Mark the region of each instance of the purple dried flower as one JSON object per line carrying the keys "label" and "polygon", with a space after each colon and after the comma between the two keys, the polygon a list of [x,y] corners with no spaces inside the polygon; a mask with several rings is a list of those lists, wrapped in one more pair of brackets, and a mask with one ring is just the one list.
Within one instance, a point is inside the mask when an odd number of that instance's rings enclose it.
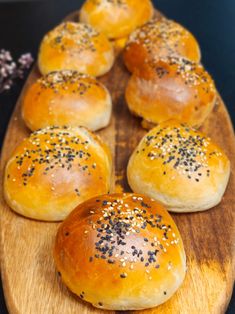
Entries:
{"label": "purple dried flower", "polygon": [[19,59],[18,58],[17,64],[14,62],[10,52],[6,50],[2,49],[1,51],[0,49],[0,93],[11,88],[13,84],[15,79],[19,78],[23,78],[24,72],[27,69],[29,69],[33,61],[33,59],[30,53],[23,54]]}
{"label": "purple dried flower", "polygon": [[33,61],[32,55],[29,53],[28,53],[21,55],[22,56],[18,59],[18,63],[22,65],[23,67],[28,68],[30,67]]}

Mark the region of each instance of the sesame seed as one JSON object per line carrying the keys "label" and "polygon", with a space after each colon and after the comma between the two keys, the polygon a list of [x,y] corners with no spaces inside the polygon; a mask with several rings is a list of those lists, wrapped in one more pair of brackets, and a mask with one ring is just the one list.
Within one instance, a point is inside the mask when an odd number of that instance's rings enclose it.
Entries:
{"label": "sesame seed", "polygon": [[[125,200],[109,196],[113,201],[104,200],[100,201],[96,200],[96,205],[91,212],[89,210],[89,225],[92,226],[97,235],[97,239],[95,243],[95,254],[91,257],[98,259],[102,259],[104,263],[112,264],[118,262],[121,267],[128,267],[131,271],[134,267],[134,263],[141,262],[147,269],[150,265],[154,268],[157,263],[157,256],[159,251],[164,251],[165,247],[158,241],[156,236],[154,236],[154,242],[151,242],[148,238],[144,237],[140,247],[137,241],[129,247],[130,240],[134,237],[138,237],[138,234],[142,234],[151,230],[158,229],[161,234],[159,237],[168,239],[168,233],[171,226],[164,223],[163,217],[157,213],[157,207],[152,208],[153,203],[150,201],[143,201],[143,198],[139,199],[133,199],[132,195],[127,195]],[[92,213],[97,211],[101,213],[102,216],[98,218]],[[142,248],[149,243],[149,249],[146,251]],[[126,273],[121,273],[122,279]]]}
{"label": "sesame seed", "polygon": [[[161,163],[164,169],[163,173],[164,177],[168,172],[169,167],[176,169],[177,173],[184,176],[190,180],[194,179],[198,183],[203,176],[202,170],[205,169],[208,177],[210,175],[210,171],[209,167],[206,147],[210,144],[210,139],[204,137],[192,129],[190,129],[185,125],[182,124],[174,128],[168,127],[157,129],[155,134],[151,135],[147,135],[144,141],[141,145],[146,147],[146,152],[142,153],[155,162],[157,161]],[[170,178],[173,180],[177,177],[173,174]],[[150,158],[154,156],[154,160]]]}

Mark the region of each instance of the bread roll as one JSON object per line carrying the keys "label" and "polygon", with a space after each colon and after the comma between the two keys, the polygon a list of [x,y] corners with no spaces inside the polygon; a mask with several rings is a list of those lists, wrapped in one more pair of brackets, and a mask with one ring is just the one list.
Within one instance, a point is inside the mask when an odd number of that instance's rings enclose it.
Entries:
{"label": "bread roll", "polygon": [[56,127],[49,127],[32,133],[29,138],[26,138],[16,149],[7,164],[5,169],[4,188],[5,199],[10,207],[18,213],[24,216],[39,220],[54,221],[58,221],[62,220],[80,203],[94,196],[101,194],[108,193],[110,188],[111,172],[111,158],[109,150],[100,139],[84,128],[80,127],[73,128],[69,127],[60,128]]}
{"label": "bread roll", "polygon": [[224,152],[205,135],[183,124],[173,121],[168,121],[160,124],[149,132],[141,141],[129,160],[127,172],[129,184],[134,192],[138,193],[142,191],[147,195],[163,203],[170,211],[177,212],[188,212],[203,211],[211,208],[220,203],[226,188],[229,179],[230,171],[230,163]]}
{"label": "bread roll", "polygon": [[40,46],[38,61],[39,70],[43,75],[53,71],[64,70],[75,70],[82,73],[94,76],[100,76],[108,72],[111,68],[114,62],[114,53],[112,45],[104,35],[100,33],[89,25],[80,23],[70,22],[64,22],[45,35]]}
{"label": "bread roll", "polygon": [[181,56],[195,62],[200,62],[201,55],[199,46],[194,36],[182,26],[174,21],[163,18],[153,19],[133,32],[130,36],[124,51],[124,62],[130,72],[133,72],[142,67],[143,63],[171,56]]}
{"label": "bread roll", "polygon": [[87,0],[84,4],[81,9],[80,16],[80,21],[86,23],[91,24],[95,28],[106,35],[109,39],[115,39],[127,36],[137,27],[143,24],[149,20],[153,15],[154,11],[153,6],[150,0]]}
{"label": "bread roll", "polygon": [[61,126],[67,125],[72,126],[83,126],[93,131],[106,127],[109,123],[111,115],[112,103],[110,95],[105,86],[94,78],[71,70],[65,70],[52,72],[40,78],[26,90],[25,94],[22,101],[22,116],[27,126],[32,130],[54,125]]}
{"label": "bread roll", "polygon": [[212,110],[215,103],[217,92],[213,80],[203,67],[203,66],[195,63],[183,58],[173,57],[168,57],[152,63],[145,64],[139,73],[134,73],[128,83],[126,90],[126,100],[131,112],[138,116],[142,117],[145,122],[143,126],[150,129],[152,126],[170,119],[176,119],[182,122],[186,122],[190,125],[197,128],[201,126],[204,121]]}
{"label": "bread roll", "polygon": [[63,281],[73,293],[77,294],[82,300],[89,302],[94,306],[102,309],[117,310],[137,310],[154,307],[168,300],[180,286],[185,276],[186,268],[186,259],[182,239],[174,222],[162,205],[152,199],[139,194],[115,194],[100,196],[87,201],[77,207],[63,223],[58,230],[54,251],[54,256],[57,269]]}

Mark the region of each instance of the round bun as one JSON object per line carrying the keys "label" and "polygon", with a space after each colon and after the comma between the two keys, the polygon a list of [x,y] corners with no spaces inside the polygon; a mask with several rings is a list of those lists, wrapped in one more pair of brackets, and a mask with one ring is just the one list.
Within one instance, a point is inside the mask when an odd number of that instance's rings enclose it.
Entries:
{"label": "round bun", "polygon": [[149,63],[142,67],[141,71],[133,74],[128,83],[126,90],[126,100],[131,112],[138,116],[142,117],[145,122],[143,126],[149,128],[152,126],[170,119],[176,119],[181,122],[185,122],[194,127],[200,127],[204,121],[212,110],[215,103],[217,92],[213,81],[202,65],[195,63],[183,58],[174,57],[164,58],[153,63]]}
{"label": "round bun", "polygon": [[81,9],[80,16],[80,21],[86,23],[91,24],[95,28],[106,35],[109,38],[114,39],[123,37],[127,36],[137,27],[143,24],[153,17],[154,9],[152,4],[150,0],[87,0],[84,4]]}
{"label": "round bun", "polygon": [[93,131],[106,127],[109,123],[111,115],[112,103],[110,95],[106,88],[94,78],[71,70],[65,70],[52,72],[40,78],[26,90],[22,103],[22,115],[26,124],[31,130],[35,130],[53,125],[62,126],[66,125],[73,126],[83,126]]}
{"label": "round bun", "polygon": [[87,201],[76,208],[60,227],[57,234],[54,252],[55,263],[64,283],[68,286],[70,290],[84,300],[101,309],[118,310],[137,310],[154,307],[168,300],[180,286],[185,276],[186,268],[186,259],[183,244],[178,230],[173,220],[163,206],[149,197],[138,194],[115,194],[100,196]]}
{"label": "round bun", "polygon": [[106,36],[100,33],[89,25],[80,23],[70,22],[66,22],[61,24],[49,32],[43,39],[39,50],[38,63],[39,69],[42,74],[46,74],[53,71],[64,70],[75,70],[82,73],[94,76],[100,76],[108,72],[111,68],[114,62],[114,51],[112,45],[106,37]]}
{"label": "round bun", "polygon": [[170,211],[179,212],[191,212],[207,210],[217,205],[221,200],[226,188],[229,179],[230,171],[230,162],[222,150],[203,134],[187,126],[174,121],[167,121],[154,128],[143,138],[131,157],[129,161],[127,172],[129,184],[134,192],[144,191],[146,195],[158,200],[164,204]]}
{"label": "round bun", "polygon": [[143,63],[171,56],[181,56],[195,62],[200,62],[201,55],[199,46],[193,35],[181,25],[165,18],[158,18],[150,21],[133,32],[130,36],[124,51],[124,62],[130,72],[133,72],[142,67]]}
{"label": "round bun", "polygon": [[70,127],[59,128],[57,127],[49,127],[44,129],[34,132],[19,145],[8,162],[5,170],[4,187],[5,198],[9,206],[18,213],[27,217],[40,220],[53,221],[63,220],[78,204],[94,196],[109,192],[111,177],[111,157],[108,148],[102,143],[100,139],[87,130],[81,127],[74,128]]}

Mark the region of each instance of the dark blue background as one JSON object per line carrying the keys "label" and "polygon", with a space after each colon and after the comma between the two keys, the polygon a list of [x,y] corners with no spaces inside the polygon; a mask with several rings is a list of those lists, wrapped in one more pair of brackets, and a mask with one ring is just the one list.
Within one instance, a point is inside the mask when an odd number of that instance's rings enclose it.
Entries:
{"label": "dark blue background", "polygon": [[[156,7],[160,10],[168,17],[176,20],[188,28],[197,38],[200,44],[202,53],[202,61],[206,68],[212,75],[230,113],[234,125],[235,121],[235,0],[157,0],[153,1]],[[22,53],[27,52],[31,52],[36,59],[38,46],[43,35],[54,26],[66,15],[72,11],[78,9],[83,1],[75,0],[64,0],[4,1],[0,0],[0,48],[10,49],[16,59]],[[0,145],[1,145],[7,125],[10,116],[24,82],[18,82],[10,92],[0,95]],[[3,314],[7,313],[2,292],[0,290],[0,313]],[[227,313],[231,314],[235,312],[235,298],[234,296]]]}

